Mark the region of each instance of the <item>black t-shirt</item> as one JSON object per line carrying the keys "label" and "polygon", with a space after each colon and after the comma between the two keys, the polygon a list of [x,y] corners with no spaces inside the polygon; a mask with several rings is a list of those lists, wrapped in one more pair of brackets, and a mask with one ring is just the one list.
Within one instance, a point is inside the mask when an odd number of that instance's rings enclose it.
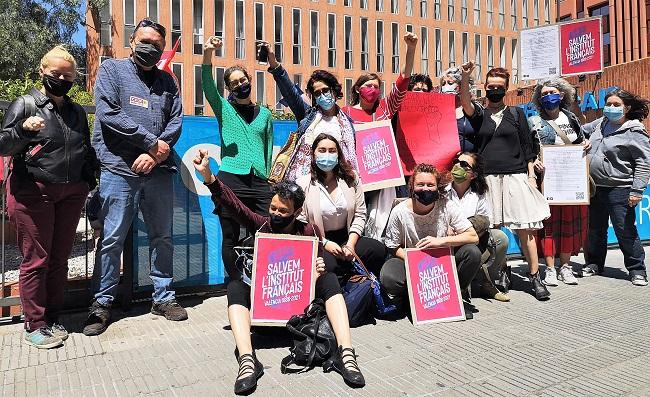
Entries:
{"label": "black t-shirt", "polygon": [[535,159],[540,147],[534,143],[535,138],[532,134],[522,110],[515,107],[511,108],[507,107],[503,110],[503,118],[498,127],[491,117],[492,112],[479,106],[475,106],[475,112],[469,119],[473,126],[478,127],[476,134],[476,143],[478,147],[478,152],[485,158],[485,174],[507,174],[528,173],[528,161]]}
{"label": "black t-shirt", "polygon": [[251,124],[255,119],[260,112],[260,108],[258,105],[248,104],[237,104],[234,100],[231,104],[242,118],[247,124]]}

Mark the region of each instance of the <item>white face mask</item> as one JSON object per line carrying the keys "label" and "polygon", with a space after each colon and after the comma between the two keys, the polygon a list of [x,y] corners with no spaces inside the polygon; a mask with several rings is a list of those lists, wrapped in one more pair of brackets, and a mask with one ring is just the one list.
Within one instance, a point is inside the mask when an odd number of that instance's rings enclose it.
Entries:
{"label": "white face mask", "polygon": [[455,83],[451,84],[446,84],[441,87],[441,92],[445,94],[457,94],[458,89],[458,85]]}

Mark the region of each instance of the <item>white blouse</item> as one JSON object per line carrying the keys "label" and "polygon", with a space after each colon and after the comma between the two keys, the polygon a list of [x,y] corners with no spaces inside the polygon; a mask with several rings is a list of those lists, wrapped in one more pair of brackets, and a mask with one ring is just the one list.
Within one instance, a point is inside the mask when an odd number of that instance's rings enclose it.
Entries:
{"label": "white blouse", "polygon": [[320,206],[323,225],[325,232],[330,231],[334,231],[347,228],[347,218],[348,214],[347,207],[347,201],[344,194],[340,188],[336,189],[334,198],[330,195],[325,187],[320,183],[318,184],[320,191]]}

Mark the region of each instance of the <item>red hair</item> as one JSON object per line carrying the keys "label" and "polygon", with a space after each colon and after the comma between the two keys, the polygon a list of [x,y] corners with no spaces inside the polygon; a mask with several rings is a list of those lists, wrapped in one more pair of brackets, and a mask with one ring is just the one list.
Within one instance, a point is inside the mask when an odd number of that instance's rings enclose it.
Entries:
{"label": "red hair", "polygon": [[486,75],[486,86],[487,84],[487,79],[491,77],[496,77],[505,79],[506,85],[506,89],[508,88],[509,84],[510,76],[510,72],[506,69],[501,67],[497,67],[489,70]]}

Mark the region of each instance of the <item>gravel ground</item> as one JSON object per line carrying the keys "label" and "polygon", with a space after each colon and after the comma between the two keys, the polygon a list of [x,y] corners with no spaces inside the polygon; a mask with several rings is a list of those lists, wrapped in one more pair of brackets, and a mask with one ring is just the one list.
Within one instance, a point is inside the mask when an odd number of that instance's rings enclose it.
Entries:
{"label": "gravel ground", "polygon": [[[93,270],[94,256],[92,232],[89,227],[86,239],[85,218],[81,218],[78,226],[74,246],[68,264],[69,268],[68,273],[68,279],[83,278],[86,274],[86,267],[88,263],[88,276],[92,275]],[[4,245],[5,252],[4,265],[4,269],[5,283],[11,283],[18,280],[18,268],[22,260],[22,256],[16,244],[12,241],[7,241]],[[86,252],[88,249],[88,262],[86,262]]]}

